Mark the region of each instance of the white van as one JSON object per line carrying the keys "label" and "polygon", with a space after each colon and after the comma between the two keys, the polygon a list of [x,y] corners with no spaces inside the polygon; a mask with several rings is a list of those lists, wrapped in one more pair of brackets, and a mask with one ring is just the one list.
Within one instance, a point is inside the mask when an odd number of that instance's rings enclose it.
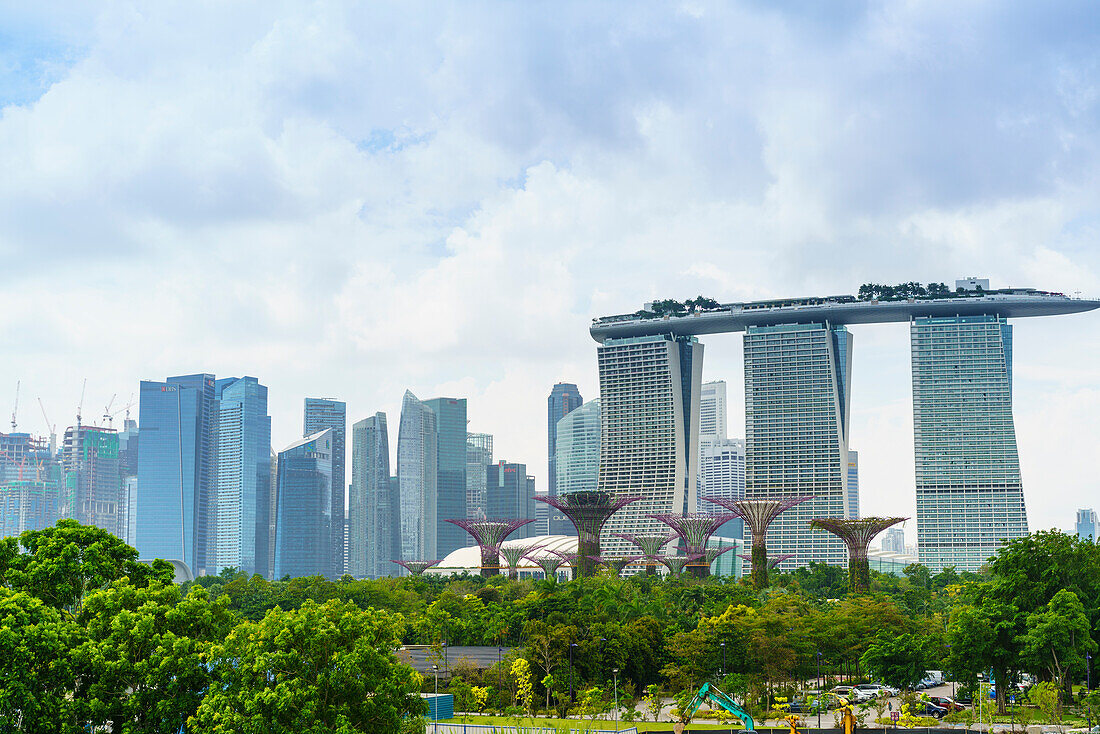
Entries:
{"label": "white van", "polygon": [[929,682],[935,686],[941,685],[945,683],[945,677],[943,671],[937,670],[929,670],[925,672],[924,680]]}

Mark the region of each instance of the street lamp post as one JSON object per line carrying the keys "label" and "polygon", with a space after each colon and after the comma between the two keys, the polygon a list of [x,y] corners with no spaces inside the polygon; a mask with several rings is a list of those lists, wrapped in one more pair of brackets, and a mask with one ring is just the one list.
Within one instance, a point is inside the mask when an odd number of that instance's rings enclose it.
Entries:
{"label": "street lamp post", "polygon": [[723,641],[720,645],[722,656],[722,665],[720,671],[720,676],[724,676],[724,670],[726,665],[725,648],[726,645]]}
{"label": "street lamp post", "polygon": [[[1086,653],[1086,667],[1087,677],[1085,693],[1087,697],[1091,692],[1091,653]],[[1087,722],[1088,729],[1091,731],[1092,727],[1091,720],[1091,704],[1086,704]]]}
{"label": "street lamp post", "polygon": [[574,674],[573,651],[578,645],[575,643],[571,643],[569,647],[570,677],[570,697],[571,703],[575,703],[574,682]]}
{"label": "street lamp post", "polygon": [[438,675],[439,669],[438,665],[433,664],[432,667],[435,679],[435,697],[433,701],[432,717],[433,721],[433,731],[437,731],[437,725],[439,709],[438,688]]}
{"label": "street lamp post", "polygon": [[617,675],[619,671],[618,667],[613,669],[614,690],[615,722],[615,728],[617,732],[619,730],[618,723],[618,719],[619,713],[618,708],[617,685]]}
{"label": "street lamp post", "polygon": [[817,703],[817,724],[819,731],[821,727],[821,711],[822,697],[823,695],[821,678],[820,665],[821,654],[819,650],[816,653],[816,658],[818,690]]}

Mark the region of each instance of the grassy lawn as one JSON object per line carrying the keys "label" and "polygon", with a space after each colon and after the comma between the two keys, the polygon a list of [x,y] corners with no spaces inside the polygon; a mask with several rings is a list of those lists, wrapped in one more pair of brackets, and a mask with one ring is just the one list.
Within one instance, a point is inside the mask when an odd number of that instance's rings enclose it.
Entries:
{"label": "grassy lawn", "polygon": [[[599,720],[594,722],[590,720],[548,718],[536,717],[534,718],[522,718],[519,722],[519,726],[569,727],[575,730],[615,730],[615,721]],[[515,726],[516,722],[514,718],[499,716],[468,716],[465,720],[465,724],[480,725]],[[652,731],[669,731],[674,725],[669,722],[619,722],[618,727],[624,730],[636,727],[639,732]],[[721,725],[693,721],[688,728],[688,732],[701,731],[731,731],[731,726],[727,724]],[[463,724],[463,718],[440,720],[440,724]],[[740,726],[733,726],[733,730],[744,729]],[[789,727],[783,727],[781,731],[789,731]],[[758,727],[758,731],[767,731],[761,727]]]}

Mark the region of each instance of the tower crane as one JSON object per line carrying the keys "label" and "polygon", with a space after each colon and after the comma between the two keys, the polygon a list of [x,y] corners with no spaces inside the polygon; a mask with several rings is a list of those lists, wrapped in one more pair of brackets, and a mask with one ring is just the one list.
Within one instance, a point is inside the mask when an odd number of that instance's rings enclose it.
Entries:
{"label": "tower crane", "polygon": [[56,426],[50,422],[46,413],[44,405],[39,397],[38,399],[39,405],[49,433],[50,439],[50,447],[51,455],[56,454]]}
{"label": "tower crane", "polygon": [[86,387],[87,378],[84,378],[83,382],[81,395],[76,414],[76,426],[78,429],[81,425],[82,411]]}
{"label": "tower crane", "polygon": [[117,393],[111,395],[112,396],[110,400],[105,407],[103,416],[102,416],[104,420],[109,426],[113,425],[113,415],[110,410],[117,396]]}
{"label": "tower crane", "polygon": [[17,384],[15,396],[15,400],[13,410],[11,417],[11,427],[13,434],[16,430],[17,426],[17,413],[19,401],[20,381],[17,381]]}
{"label": "tower crane", "polygon": [[[128,422],[129,420],[130,409],[134,406],[133,396],[131,393],[131,398],[127,405],[123,406],[108,414],[106,412],[104,417],[108,420],[108,427],[113,428],[113,418],[124,411],[125,411],[125,421]],[[123,430],[125,430],[125,422],[124,426]]]}

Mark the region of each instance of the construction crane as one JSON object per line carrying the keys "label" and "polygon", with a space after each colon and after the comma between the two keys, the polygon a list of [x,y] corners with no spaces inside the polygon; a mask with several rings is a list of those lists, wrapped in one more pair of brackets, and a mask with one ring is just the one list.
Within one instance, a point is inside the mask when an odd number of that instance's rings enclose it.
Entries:
{"label": "construction crane", "polygon": [[46,413],[44,405],[39,397],[38,399],[39,405],[50,436],[50,448],[51,456],[56,454],[56,426],[50,422]]}
{"label": "construction crane", "polygon": [[11,423],[12,433],[15,433],[17,426],[17,413],[19,401],[20,381],[17,381],[17,384],[15,396],[15,400],[13,410],[11,417]]}
{"label": "construction crane", "polygon": [[110,410],[117,396],[117,393],[114,393],[105,408],[103,415],[103,419],[109,426],[113,426],[113,415]]}
{"label": "construction crane", "polygon": [[[108,427],[113,428],[113,418],[119,414],[125,411],[125,421],[129,421],[130,410],[135,404],[133,400],[133,395],[131,394],[130,400],[127,405],[120,408],[109,414],[105,413],[105,417],[108,422]],[[125,422],[124,427],[123,430],[125,430]]]}
{"label": "construction crane", "polygon": [[87,378],[84,378],[83,382],[81,395],[76,414],[76,427],[78,428],[81,426],[82,410],[85,395]]}

